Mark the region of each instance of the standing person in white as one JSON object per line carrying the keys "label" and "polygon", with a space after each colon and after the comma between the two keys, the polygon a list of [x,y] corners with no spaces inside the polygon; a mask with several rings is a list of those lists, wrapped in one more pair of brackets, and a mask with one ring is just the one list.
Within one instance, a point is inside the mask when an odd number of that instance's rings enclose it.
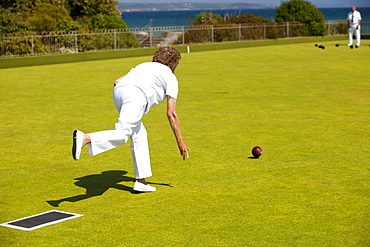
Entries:
{"label": "standing person in white", "polygon": [[352,6],[352,8],[350,12],[349,12],[347,16],[347,20],[349,31],[348,30],[349,37],[349,41],[348,45],[352,50],[353,46],[353,37],[354,33],[356,37],[356,46],[354,47],[358,48],[360,46],[361,38],[360,30],[361,26],[360,26],[362,18],[361,19],[361,15],[359,11],[357,11],[355,6]]}
{"label": "standing person in white", "polygon": [[176,49],[171,47],[162,47],[154,54],[152,62],[148,62],[140,64],[134,68],[127,74],[116,80],[114,84],[113,99],[116,107],[119,113],[119,117],[114,130],[109,130],[86,134],[78,130],[74,130],[72,153],[74,159],[79,160],[82,148],[87,144],[89,149],[89,154],[93,156],[117,147],[124,144],[131,138],[131,149],[136,180],[133,190],[141,192],[151,192],[157,190],[146,182],[145,178],[152,176],[147,135],[146,129],[141,121],[142,117],[149,112],[150,108],[162,102],[167,98],[167,114],[169,122],[175,136],[180,153],[184,159],[189,157],[188,148],[182,137],[180,129],[179,119],[176,112],[176,101],[178,93],[178,82],[174,72],[181,58],[180,52]]}

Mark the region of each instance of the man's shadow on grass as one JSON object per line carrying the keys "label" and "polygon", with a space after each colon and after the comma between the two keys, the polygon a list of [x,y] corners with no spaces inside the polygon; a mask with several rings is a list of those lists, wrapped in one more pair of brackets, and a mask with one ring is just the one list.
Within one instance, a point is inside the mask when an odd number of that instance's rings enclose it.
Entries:
{"label": "man's shadow on grass", "polygon": [[[70,202],[75,202],[87,199],[92,197],[99,196],[105,193],[108,189],[112,188],[129,192],[133,194],[138,194],[141,192],[136,192],[132,188],[118,183],[123,182],[135,182],[136,179],[131,177],[124,176],[128,171],[114,170],[112,171],[105,171],[100,174],[96,174],[84,176],[85,177],[75,178],[75,180],[79,180],[73,184],[77,185],[75,186],[81,187],[86,189],[85,194],[78,195],[64,198],[57,200],[51,200],[46,202],[52,206],[58,207],[60,203],[67,201]],[[155,183],[147,182],[150,184],[160,185],[173,187],[169,184]]]}

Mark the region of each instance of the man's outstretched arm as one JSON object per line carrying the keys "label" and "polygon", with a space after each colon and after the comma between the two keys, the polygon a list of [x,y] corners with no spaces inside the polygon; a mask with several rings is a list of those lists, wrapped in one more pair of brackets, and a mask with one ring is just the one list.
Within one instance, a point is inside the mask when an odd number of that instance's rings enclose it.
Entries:
{"label": "man's outstretched arm", "polygon": [[183,157],[184,160],[189,157],[188,149],[189,150],[190,150],[182,138],[180,127],[179,119],[176,112],[176,99],[173,98],[169,96],[167,96],[167,116],[169,120],[170,124],[171,127],[175,136],[180,153]]}

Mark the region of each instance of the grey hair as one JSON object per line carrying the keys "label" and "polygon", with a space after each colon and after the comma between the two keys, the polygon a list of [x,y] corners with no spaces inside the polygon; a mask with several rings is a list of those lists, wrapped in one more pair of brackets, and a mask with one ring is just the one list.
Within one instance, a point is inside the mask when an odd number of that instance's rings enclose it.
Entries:
{"label": "grey hair", "polygon": [[177,65],[178,65],[181,58],[181,55],[179,50],[175,48],[171,47],[161,47],[154,54],[152,62],[157,62],[163,64],[167,66],[173,71],[174,71]]}

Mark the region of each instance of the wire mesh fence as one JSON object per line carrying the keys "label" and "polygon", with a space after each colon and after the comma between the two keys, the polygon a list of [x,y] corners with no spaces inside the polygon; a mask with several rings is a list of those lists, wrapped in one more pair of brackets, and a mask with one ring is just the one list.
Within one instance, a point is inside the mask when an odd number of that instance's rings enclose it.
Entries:
{"label": "wire mesh fence", "polygon": [[[198,26],[146,27],[142,28],[99,30],[87,32],[76,31],[64,32],[52,32],[32,33],[20,35],[10,34],[1,34],[0,39],[0,57],[13,56],[23,56],[47,54],[75,53],[92,51],[124,49],[138,47],[152,47],[174,45],[184,45],[204,43],[272,39],[276,39],[289,38],[301,36],[308,36],[308,26],[300,23],[275,23],[271,24],[263,24],[259,25],[253,24],[218,25]],[[348,29],[345,21],[329,21],[325,23],[326,29],[326,35],[331,35],[346,34]],[[362,23],[362,33],[366,33],[370,34],[370,23]]]}
{"label": "wire mesh fence", "polygon": [[70,53],[74,53],[90,51],[106,50],[125,49],[123,48],[137,47],[137,45],[133,45],[138,41],[132,42],[133,35],[129,30],[100,30],[98,31],[81,33],[77,31],[65,32],[51,32],[33,33],[25,35],[1,35],[0,40],[0,56],[17,56],[32,55],[47,54]]}

